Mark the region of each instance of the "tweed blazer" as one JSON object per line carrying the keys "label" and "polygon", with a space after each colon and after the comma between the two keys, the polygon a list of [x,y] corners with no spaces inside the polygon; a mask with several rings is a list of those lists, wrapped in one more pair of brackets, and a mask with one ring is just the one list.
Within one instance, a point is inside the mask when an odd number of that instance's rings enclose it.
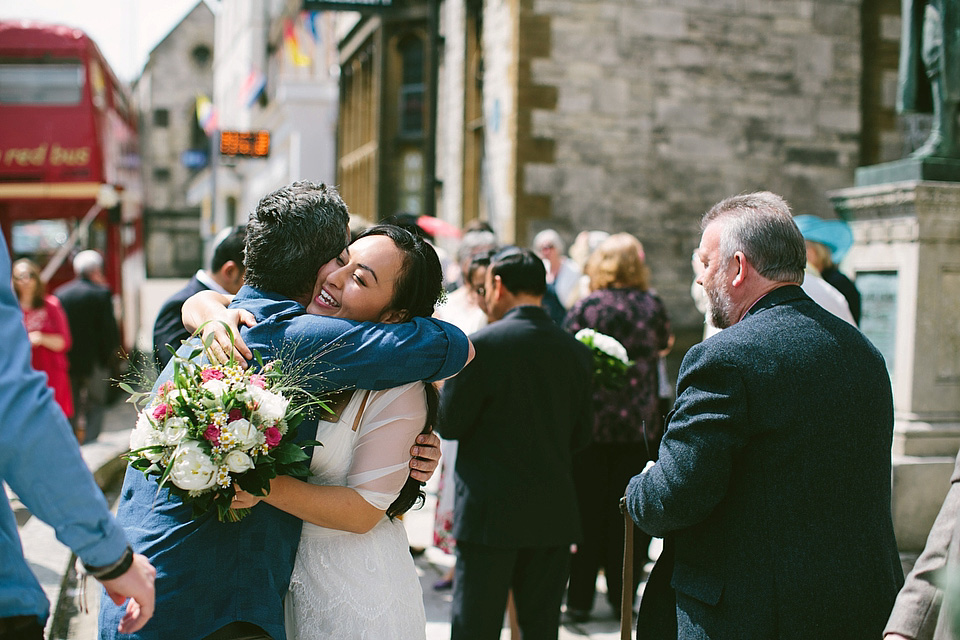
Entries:
{"label": "tweed blazer", "polygon": [[958,636],[952,631],[956,613],[956,602],[950,600],[944,601],[944,592],[938,585],[947,575],[956,576],[960,570],[960,481],[960,456],[957,457],[949,490],[921,553],[898,596],[884,633],[898,633],[906,637],[918,640],[949,640]]}
{"label": "tweed blazer", "polygon": [[795,638],[806,637],[879,639],[903,578],[891,518],[891,456],[893,412],[890,380],[881,355],[856,328],[822,309],[796,286],[787,284],[762,297],[738,323],[690,349],[680,368],[677,403],[668,421],[657,464],[631,480],[627,493],[630,513],[640,528],[654,536],[669,537],[675,551],[671,585],[676,593],[678,638]]}

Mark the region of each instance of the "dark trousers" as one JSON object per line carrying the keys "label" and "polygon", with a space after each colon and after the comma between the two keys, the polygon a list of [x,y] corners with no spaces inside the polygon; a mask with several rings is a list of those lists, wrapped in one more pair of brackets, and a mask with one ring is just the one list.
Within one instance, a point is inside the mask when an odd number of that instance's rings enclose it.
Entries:
{"label": "dark trousers", "polygon": [[202,640],[274,640],[263,629],[256,625],[248,622],[238,621],[227,625],[207,636]]}
{"label": "dark trousers", "polygon": [[44,625],[39,622],[35,616],[15,616],[11,617],[0,618],[0,640],[43,640]]}
{"label": "dark trousers", "polygon": [[676,600],[676,593],[671,586],[674,562],[674,545],[671,537],[664,538],[662,551],[647,581],[637,617],[636,634],[637,640],[660,640],[677,638],[678,630]]}
{"label": "dark trousers", "polygon": [[88,375],[71,375],[71,384],[74,401],[74,416],[69,420],[76,434],[84,433],[81,444],[95,440],[101,432],[107,401],[107,395],[109,384],[108,378],[109,374],[106,368],[94,365],[93,371]]}
{"label": "dark trousers", "polygon": [[[593,607],[598,570],[603,567],[607,588],[607,599],[615,611],[619,612],[621,600],[624,535],[624,519],[619,510],[619,502],[630,479],[641,472],[647,460],[647,449],[643,443],[629,444],[593,443],[575,456],[573,473],[578,500],[583,538],[571,560],[570,580],[567,592],[567,608],[582,611],[590,611]],[[648,556],[650,537],[638,529],[634,533],[633,591],[634,599]]]}
{"label": "dark trousers", "polygon": [[451,640],[499,640],[506,607],[508,591],[512,588],[516,605],[518,622],[524,640],[557,640],[560,623],[560,611],[564,589],[569,573],[569,546],[513,549],[497,548],[458,539],[453,595]]}

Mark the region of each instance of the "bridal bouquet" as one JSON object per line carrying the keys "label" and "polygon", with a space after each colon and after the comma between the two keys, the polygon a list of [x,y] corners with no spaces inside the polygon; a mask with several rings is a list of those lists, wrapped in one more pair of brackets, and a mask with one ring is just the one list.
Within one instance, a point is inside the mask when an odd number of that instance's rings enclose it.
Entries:
{"label": "bridal bouquet", "polygon": [[601,387],[615,389],[623,386],[628,368],[633,364],[622,344],[611,336],[587,328],[579,330],[575,335],[576,339],[590,348],[593,353],[594,367],[594,383]]}
{"label": "bridal bouquet", "polygon": [[280,475],[309,476],[308,457],[301,448],[320,444],[314,441],[295,444],[293,437],[309,402],[291,402],[291,398],[310,397],[285,376],[279,360],[266,364],[256,355],[259,366],[244,370],[236,360],[223,365],[201,364],[191,361],[202,351],[198,348],[188,359],[176,356],[173,377],[161,385],[155,395],[136,392],[127,385],[120,385],[131,394],[130,402],[141,408],[130,441],[130,451],[124,456],[134,468],[148,476],[156,476],[160,487],[165,486],[193,508],[193,517],[197,518],[214,509],[220,522],[238,521],[249,513],[249,509],[230,509],[236,486],[256,495],[265,495],[272,478]]}

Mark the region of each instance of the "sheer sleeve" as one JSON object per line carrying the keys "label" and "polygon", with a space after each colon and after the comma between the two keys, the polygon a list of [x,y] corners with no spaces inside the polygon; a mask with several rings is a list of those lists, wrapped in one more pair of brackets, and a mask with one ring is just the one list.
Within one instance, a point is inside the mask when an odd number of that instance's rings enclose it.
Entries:
{"label": "sheer sleeve", "polygon": [[396,499],[409,474],[410,450],[426,422],[426,399],[423,383],[418,382],[379,392],[371,392],[359,426],[354,446],[353,458],[347,478],[347,485],[357,491],[365,500],[376,508],[385,510]]}

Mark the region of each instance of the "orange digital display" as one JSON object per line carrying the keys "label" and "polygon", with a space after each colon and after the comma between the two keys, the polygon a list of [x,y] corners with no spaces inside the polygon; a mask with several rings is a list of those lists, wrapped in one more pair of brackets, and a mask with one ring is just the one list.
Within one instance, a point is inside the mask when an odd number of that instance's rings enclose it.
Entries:
{"label": "orange digital display", "polygon": [[262,130],[252,132],[230,131],[222,131],[220,135],[220,155],[255,157],[268,157],[270,148],[270,132]]}

